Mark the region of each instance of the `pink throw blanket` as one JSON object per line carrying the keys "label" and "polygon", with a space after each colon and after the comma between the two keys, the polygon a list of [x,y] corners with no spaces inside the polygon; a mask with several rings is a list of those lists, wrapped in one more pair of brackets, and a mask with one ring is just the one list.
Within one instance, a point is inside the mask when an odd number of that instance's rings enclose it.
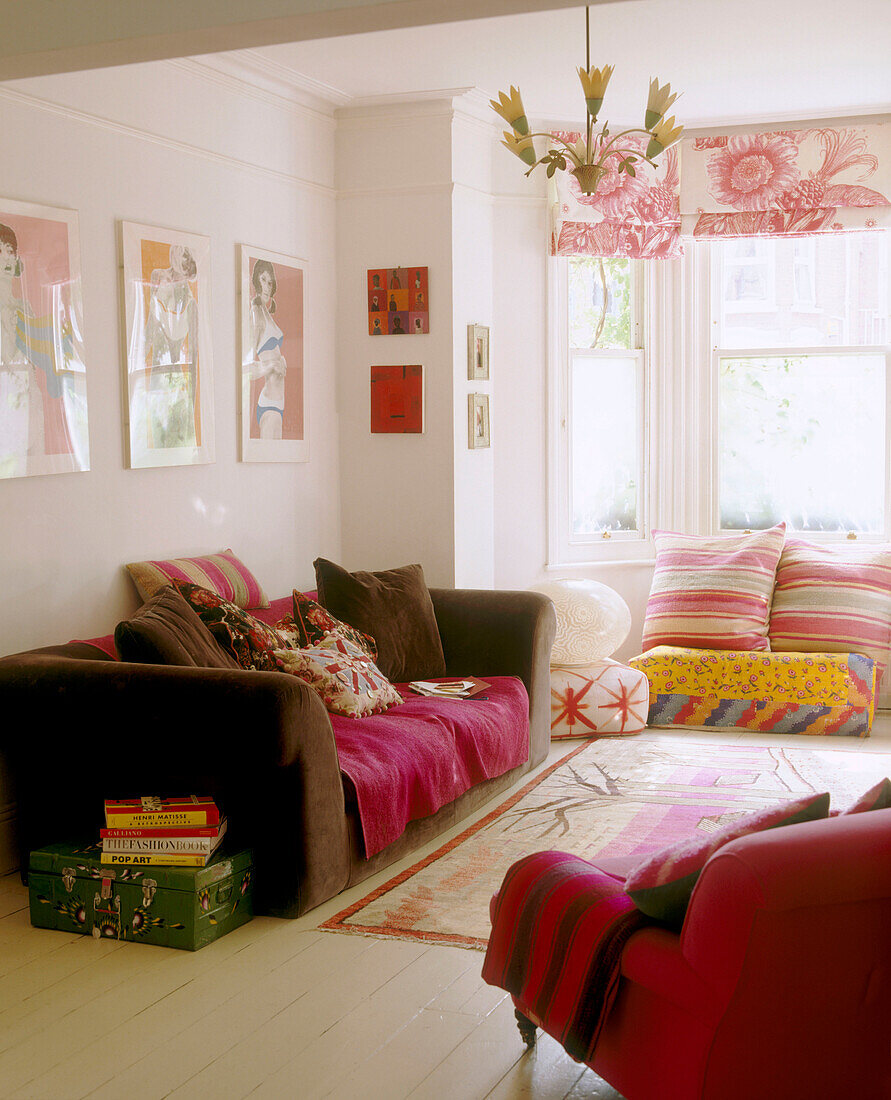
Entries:
{"label": "pink throw blanket", "polygon": [[397,839],[411,820],[428,816],[479,782],[501,775],[528,759],[528,697],[522,681],[513,677],[487,677],[490,687],[481,695],[464,701],[410,695],[407,685],[396,685],[407,701],[383,713],[359,719],[331,715],[341,770],[355,785],[367,858]]}

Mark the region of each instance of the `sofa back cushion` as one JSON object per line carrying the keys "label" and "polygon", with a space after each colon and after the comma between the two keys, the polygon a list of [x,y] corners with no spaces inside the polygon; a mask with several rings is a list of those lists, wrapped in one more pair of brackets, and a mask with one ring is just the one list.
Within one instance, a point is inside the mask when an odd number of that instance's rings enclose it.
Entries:
{"label": "sofa back cushion", "polygon": [[374,639],[378,653],[377,666],[390,681],[399,682],[444,676],[446,672],[444,655],[431,599],[420,563],[377,572],[349,572],[333,562],[320,558],[314,562],[319,600],[324,608],[351,626]]}
{"label": "sofa back cushion", "polygon": [[211,591],[240,608],[269,607],[269,599],[256,577],[229,548],[216,554],[199,557],[141,561],[127,564],[126,568],[142,599],[146,600],[159,589],[177,580],[196,584]]}
{"label": "sofa back cushion", "polygon": [[131,662],[222,668],[237,668],[233,658],[218,645],[212,634],[176,588],[168,585],[154,595],[128,620],[120,622],[115,631],[115,644],[122,660]]}
{"label": "sofa back cushion", "polygon": [[785,539],[785,524],[781,523],[767,530],[726,536],[704,537],[655,530],[656,562],[652,584],[646,608],[642,649],[648,650],[658,645],[670,645],[696,648],[738,650],[768,650],[768,623],[776,571]]}
{"label": "sofa back cushion", "polygon": [[879,549],[862,552],[841,551],[789,539],[780,558],[769,625],[770,647],[775,651],[836,652],[859,652],[876,660],[880,691],[884,671],[891,655],[891,550]]}

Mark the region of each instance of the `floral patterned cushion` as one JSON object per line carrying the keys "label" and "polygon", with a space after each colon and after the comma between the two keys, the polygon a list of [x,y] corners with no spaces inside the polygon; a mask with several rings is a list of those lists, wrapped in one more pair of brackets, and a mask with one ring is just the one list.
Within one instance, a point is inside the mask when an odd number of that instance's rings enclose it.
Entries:
{"label": "floral patterned cushion", "polygon": [[280,666],[274,652],[285,647],[286,643],[276,630],[212,591],[192,583],[174,580],[175,585],[198,615],[224,650],[233,656],[242,669],[266,671],[280,671]]}
{"label": "floral patterned cushion", "polygon": [[339,634],[331,633],[322,637],[315,646],[296,650],[285,648],[276,651],[275,656],[281,669],[302,679],[319,694],[329,712],[350,717],[360,717],[380,712],[403,702],[402,697],[383,675],[364,650]]}
{"label": "floral patterned cushion", "polygon": [[296,648],[301,649],[314,646],[329,634],[336,634],[348,640],[365,652],[372,661],[377,662],[378,652],[374,638],[338,619],[318,603],[295,589],[293,593],[293,625],[287,633],[296,640]]}

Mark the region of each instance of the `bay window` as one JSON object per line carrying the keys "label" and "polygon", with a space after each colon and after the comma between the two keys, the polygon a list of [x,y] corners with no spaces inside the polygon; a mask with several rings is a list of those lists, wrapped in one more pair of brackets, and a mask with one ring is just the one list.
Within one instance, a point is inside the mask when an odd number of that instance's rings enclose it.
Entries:
{"label": "bay window", "polygon": [[703,533],[764,528],[784,520],[789,531],[810,539],[891,540],[891,418],[888,414],[891,397],[891,233],[874,231],[687,242],[684,258],[664,261],[558,256],[552,260],[553,369],[551,373],[550,564],[649,556],[651,528],[661,526]]}

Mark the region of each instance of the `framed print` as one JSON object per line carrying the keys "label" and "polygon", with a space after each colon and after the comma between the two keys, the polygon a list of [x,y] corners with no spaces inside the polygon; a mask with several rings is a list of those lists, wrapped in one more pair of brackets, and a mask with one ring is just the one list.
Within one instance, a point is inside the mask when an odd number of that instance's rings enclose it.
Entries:
{"label": "framed print", "polygon": [[239,245],[241,360],[241,461],[305,462],[309,459],[306,419],[304,364],[305,360],[304,313],[306,264],[299,259],[247,245]]}
{"label": "framed print", "polygon": [[125,221],[121,222],[123,266],[127,381],[126,392],[126,413],[130,468],[137,468],[206,463],[214,461],[213,383],[211,325],[211,284],[210,241],[208,237]]}
{"label": "framed print", "polygon": [[488,380],[490,376],[489,369],[489,328],[485,326],[472,324],[468,326],[468,380]]}
{"label": "framed print", "polygon": [[410,267],[387,269],[367,269],[368,315],[368,335],[425,334],[429,332],[428,267]]}
{"label": "framed print", "polygon": [[78,224],[77,212],[0,198],[0,479],[89,470],[89,448],[86,376]]}
{"label": "framed print", "polygon": [[403,366],[371,366],[371,433],[385,433],[421,434],[424,430],[424,401],[423,368],[420,364]]}
{"label": "framed print", "polygon": [[470,449],[490,447],[490,427],[489,394],[468,394],[468,445]]}

